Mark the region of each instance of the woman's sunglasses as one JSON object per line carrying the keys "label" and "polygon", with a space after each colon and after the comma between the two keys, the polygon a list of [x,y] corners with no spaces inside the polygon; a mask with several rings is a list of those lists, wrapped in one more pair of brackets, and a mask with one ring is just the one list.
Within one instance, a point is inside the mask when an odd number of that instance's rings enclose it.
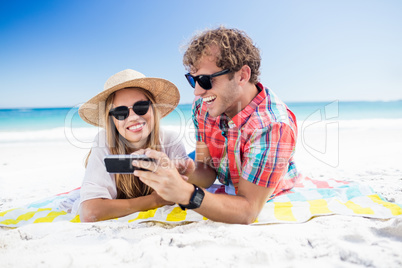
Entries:
{"label": "woman's sunglasses", "polygon": [[112,109],[109,111],[109,115],[113,116],[118,120],[124,120],[128,117],[130,112],[129,111],[130,108],[134,111],[133,112],[140,116],[141,116],[145,115],[148,111],[151,103],[151,101],[137,101],[139,102],[134,103],[131,107],[124,106],[120,106]]}
{"label": "woman's sunglasses", "polygon": [[199,86],[206,90],[210,90],[212,87],[212,83],[211,79],[214,77],[220,76],[226,74],[230,72],[230,70],[228,69],[226,69],[219,72],[209,75],[203,75],[193,76],[189,73],[185,74],[185,76],[192,87],[195,88],[196,81],[197,83],[198,81]]}

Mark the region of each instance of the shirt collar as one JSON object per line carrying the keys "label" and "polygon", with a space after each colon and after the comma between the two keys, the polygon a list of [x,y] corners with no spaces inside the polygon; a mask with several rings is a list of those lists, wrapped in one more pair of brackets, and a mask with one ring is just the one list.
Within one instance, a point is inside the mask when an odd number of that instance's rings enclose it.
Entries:
{"label": "shirt collar", "polygon": [[259,92],[255,98],[242,110],[231,119],[231,121],[229,117],[229,127],[234,125],[239,129],[246,123],[248,119],[256,109],[267,96],[267,92],[266,91],[261,83],[257,83],[256,85]]}

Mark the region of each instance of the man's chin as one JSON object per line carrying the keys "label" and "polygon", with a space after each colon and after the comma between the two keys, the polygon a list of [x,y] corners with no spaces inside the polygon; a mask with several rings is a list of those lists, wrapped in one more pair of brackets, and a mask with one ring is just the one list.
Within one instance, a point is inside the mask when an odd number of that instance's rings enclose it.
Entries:
{"label": "man's chin", "polygon": [[207,109],[209,116],[214,118],[219,116],[220,115],[222,114],[218,112],[220,111],[216,111],[215,109],[208,109],[210,108]]}

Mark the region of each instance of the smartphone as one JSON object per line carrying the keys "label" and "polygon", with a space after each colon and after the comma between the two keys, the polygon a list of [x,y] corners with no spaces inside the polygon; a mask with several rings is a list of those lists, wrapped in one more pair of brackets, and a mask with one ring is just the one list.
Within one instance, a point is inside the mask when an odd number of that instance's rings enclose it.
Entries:
{"label": "smartphone", "polygon": [[108,173],[127,174],[132,174],[136,169],[140,170],[149,171],[148,169],[134,167],[132,164],[133,159],[134,160],[138,160],[151,162],[155,162],[154,159],[147,157],[149,156],[143,155],[108,155],[104,157],[105,166]]}

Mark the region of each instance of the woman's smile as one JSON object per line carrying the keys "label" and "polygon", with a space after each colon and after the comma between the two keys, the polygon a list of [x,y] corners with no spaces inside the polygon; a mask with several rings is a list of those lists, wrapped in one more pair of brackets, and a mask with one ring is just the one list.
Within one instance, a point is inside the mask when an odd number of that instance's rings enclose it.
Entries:
{"label": "woman's smile", "polygon": [[141,131],[144,127],[146,123],[144,122],[140,123],[132,124],[128,127],[127,126],[127,130],[131,131],[132,132],[137,132]]}
{"label": "woman's smile", "polygon": [[[141,148],[145,143],[148,139],[148,137],[154,129],[154,123],[153,108],[154,107],[150,106],[148,111],[144,115],[139,115],[130,108],[128,117],[123,120],[118,120],[115,118],[113,118],[116,127],[119,133],[135,147]],[[113,107],[125,106],[130,107],[135,103],[139,101],[146,101],[149,99],[140,90],[129,88],[128,88],[117,91],[113,102]]]}

